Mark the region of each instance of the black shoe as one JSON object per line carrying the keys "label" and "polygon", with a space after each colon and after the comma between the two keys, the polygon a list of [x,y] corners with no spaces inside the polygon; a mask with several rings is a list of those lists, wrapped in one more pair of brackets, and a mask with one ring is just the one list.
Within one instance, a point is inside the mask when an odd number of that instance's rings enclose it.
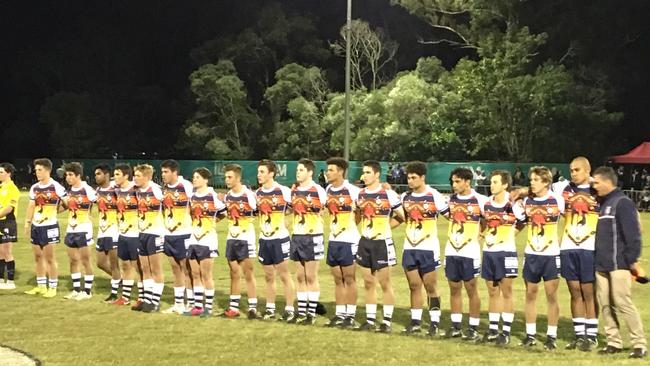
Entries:
{"label": "black shoe", "polygon": [[268,310],[266,310],[261,319],[264,320],[274,320],[276,319],[276,315],[274,311]]}
{"label": "black shoe", "polygon": [[103,301],[106,303],[110,303],[118,299],[119,298],[117,294],[111,294]]}
{"label": "black shoe", "polygon": [[131,310],[136,311],[142,311],[143,308],[146,303],[143,301],[138,300],[131,308]]}
{"label": "black shoe", "polygon": [[499,334],[495,342],[496,345],[499,346],[507,346],[510,342],[510,337],[508,334],[502,333],[500,334]]}
{"label": "black shoe", "polygon": [[258,319],[258,313],[256,308],[250,308],[247,313],[247,317],[249,320],[253,320]]}
{"label": "black shoe", "polygon": [[418,321],[414,321],[412,320],[409,325],[405,327],[402,332],[404,334],[410,335],[411,334],[420,334],[421,332],[421,323]]}
{"label": "black shoe", "polygon": [[643,358],[647,357],[647,351],[640,348],[634,348],[632,352],[629,354],[629,358]]}
{"label": "black shoe", "polygon": [[279,320],[291,324],[296,322],[296,316],[294,312],[288,311],[285,310],[282,316]]}
{"label": "black shoe", "polygon": [[142,307],[141,311],[145,313],[150,313],[158,311],[157,310],[157,306],[152,303],[144,303],[143,307]]}
{"label": "black shoe", "polygon": [[445,337],[448,338],[459,338],[463,337],[463,335],[461,329],[452,327],[445,333]]}
{"label": "black shoe", "polygon": [[524,338],[520,344],[520,346],[527,347],[532,347],[536,345],[537,343],[535,337],[530,335],[527,335],[526,338]]}
{"label": "black shoe", "polygon": [[359,326],[355,321],[353,317],[346,317],[343,322],[340,326],[343,329],[353,329]]}
{"label": "black shoe", "polygon": [[429,326],[429,328],[427,332],[427,336],[432,337],[438,336],[439,334],[439,328],[437,323],[431,322]]}
{"label": "black shoe", "polygon": [[579,349],[584,352],[591,352],[593,348],[594,349],[598,347],[598,341],[596,337],[587,337],[582,344]]}
{"label": "black shoe", "polygon": [[477,342],[480,338],[480,336],[477,330],[472,328],[469,328],[465,333],[462,338],[465,341]]}
{"label": "black shoe", "polygon": [[586,343],[586,339],[584,337],[580,336],[581,337],[577,337],[572,341],[565,346],[565,349],[568,350],[581,349],[583,348],[585,343]]}
{"label": "black shoe", "polygon": [[376,331],[379,333],[391,333],[392,329],[391,326],[385,323],[382,323]]}
{"label": "black shoe", "polygon": [[325,306],[322,303],[318,302],[316,308],[316,314],[321,316],[327,314],[327,310]]}
{"label": "black shoe", "polygon": [[316,316],[310,314],[306,314],[308,315],[304,318],[304,320],[298,322],[299,324],[304,325],[314,325],[315,323]]}
{"label": "black shoe", "polygon": [[544,343],[544,349],[549,350],[553,350],[557,348],[557,344],[556,339],[555,337],[547,336],[546,340]]}
{"label": "black shoe", "polygon": [[598,354],[614,354],[622,352],[623,350],[622,348],[618,348],[610,345],[607,345],[607,346],[603,348],[598,351]]}
{"label": "black shoe", "polygon": [[345,320],[342,316],[337,316],[339,315],[332,317],[329,322],[324,326],[328,327],[341,327]]}
{"label": "black shoe", "polygon": [[498,331],[493,329],[489,329],[487,333],[484,334],[482,341],[485,342],[496,342],[497,338],[498,340],[499,335]]}
{"label": "black shoe", "polygon": [[356,331],[376,331],[377,329],[375,325],[368,322],[364,322],[364,323],[353,329]]}
{"label": "black shoe", "polygon": [[304,315],[299,314],[293,318],[295,319],[290,323],[295,324],[300,324],[304,322],[306,318],[306,315]]}

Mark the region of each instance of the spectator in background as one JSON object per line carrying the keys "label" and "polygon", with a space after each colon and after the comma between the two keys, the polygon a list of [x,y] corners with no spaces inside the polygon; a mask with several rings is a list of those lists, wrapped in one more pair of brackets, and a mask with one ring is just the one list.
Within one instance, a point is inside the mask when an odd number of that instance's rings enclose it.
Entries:
{"label": "spectator in background", "polygon": [[641,200],[639,204],[639,210],[642,211],[650,211],[650,191],[647,187],[643,192],[642,195]]}
{"label": "spectator in background", "polygon": [[324,188],[327,186],[327,180],[323,169],[321,169],[318,177],[318,181],[320,186]]}
{"label": "spectator in background", "polygon": [[513,175],[513,185],[516,186],[522,186],[526,185],[526,179],[521,167],[517,166],[515,171]]}
{"label": "spectator in background", "polygon": [[618,182],[617,184],[618,188],[623,189],[624,189],[624,170],[623,166],[619,166],[616,171],[617,176],[618,178]]}
{"label": "spectator in background", "polygon": [[398,183],[399,181],[399,165],[393,165],[393,167],[390,172],[391,178],[392,183]]}

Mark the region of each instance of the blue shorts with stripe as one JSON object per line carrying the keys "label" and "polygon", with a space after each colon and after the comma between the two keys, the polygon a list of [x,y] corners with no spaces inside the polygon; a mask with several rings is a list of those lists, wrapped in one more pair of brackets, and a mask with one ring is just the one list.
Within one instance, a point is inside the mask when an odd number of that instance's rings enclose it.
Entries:
{"label": "blue shorts with stripe", "polygon": [[402,267],[407,271],[417,270],[421,274],[425,274],[434,271],[441,266],[440,261],[436,254],[433,250],[428,250],[408,249],[403,251],[402,262]]}
{"label": "blue shorts with stripe", "polygon": [[277,265],[288,259],[290,255],[290,239],[288,236],[284,238],[272,239],[267,239],[259,238],[259,251],[258,256],[259,262],[263,265]]}
{"label": "blue shorts with stripe", "polygon": [[569,250],[561,250],[560,254],[561,260],[561,273],[562,277],[569,281],[578,281],[581,283],[590,283],[595,281],[595,268],[594,251],[579,249],[573,249]]}
{"label": "blue shorts with stripe", "polygon": [[476,277],[478,277],[480,272],[480,263],[478,259],[476,259],[458,256],[445,256],[445,274],[448,280],[453,282],[464,281],[469,281]]}
{"label": "blue shorts with stripe", "polygon": [[524,260],[523,273],[523,277],[525,281],[533,283],[538,283],[542,280],[547,281],[553,280],[559,278],[561,267],[561,261],[560,256],[549,256],[530,254],[526,254]]}
{"label": "blue shorts with stripe", "polygon": [[509,277],[517,277],[518,273],[518,260],[516,252],[494,252],[484,251],[483,255],[481,277],[489,281],[499,281],[504,278]]}
{"label": "blue shorts with stripe", "polygon": [[350,243],[338,241],[329,241],[328,246],[326,263],[332,267],[341,266],[343,267],[352,265],[354,263],[358,245],[357,243]]}

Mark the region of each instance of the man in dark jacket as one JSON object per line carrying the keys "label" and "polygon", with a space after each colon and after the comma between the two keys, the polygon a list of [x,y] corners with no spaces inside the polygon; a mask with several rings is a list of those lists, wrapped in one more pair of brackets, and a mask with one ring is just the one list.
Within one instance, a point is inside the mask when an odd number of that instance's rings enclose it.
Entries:
{"label": "man in dark jacket", "polygon": [[642,358],[647,356],[647,343],[643,329],[643,325],[638,312],[631,299],[632,274],[637,275],[641,270],[638,263],[641,250],[641,241],[639,217],[634,203],[617,188],[617,175],[611,167],[599,167],[594,172],[593,186],[601,200],[599,219],[596,232],[595,255],[596,285],[598,301],[600,305],[608,345],[599,352],[603,354],[611,354],[621,352],[623,347],[617,319],[624,320],[630,332],[630,340],[633,346],[633,351],[628,355],[632,358]]}

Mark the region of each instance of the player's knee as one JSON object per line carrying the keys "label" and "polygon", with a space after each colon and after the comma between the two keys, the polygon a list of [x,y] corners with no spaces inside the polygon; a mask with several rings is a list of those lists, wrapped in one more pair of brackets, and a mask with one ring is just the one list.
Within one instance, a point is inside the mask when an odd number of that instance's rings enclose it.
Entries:
{"label": "player's knee", "polygon": [[265,281],[268,283],[274,283],[275,281],[275,276],[273,272],[265,272]]}
{"label": "player's knee", "polygon": [[346,286],[356,286],[356,279],[354,273],[350,273],[352,274],[346,274],[343,276],[343,280]]}

